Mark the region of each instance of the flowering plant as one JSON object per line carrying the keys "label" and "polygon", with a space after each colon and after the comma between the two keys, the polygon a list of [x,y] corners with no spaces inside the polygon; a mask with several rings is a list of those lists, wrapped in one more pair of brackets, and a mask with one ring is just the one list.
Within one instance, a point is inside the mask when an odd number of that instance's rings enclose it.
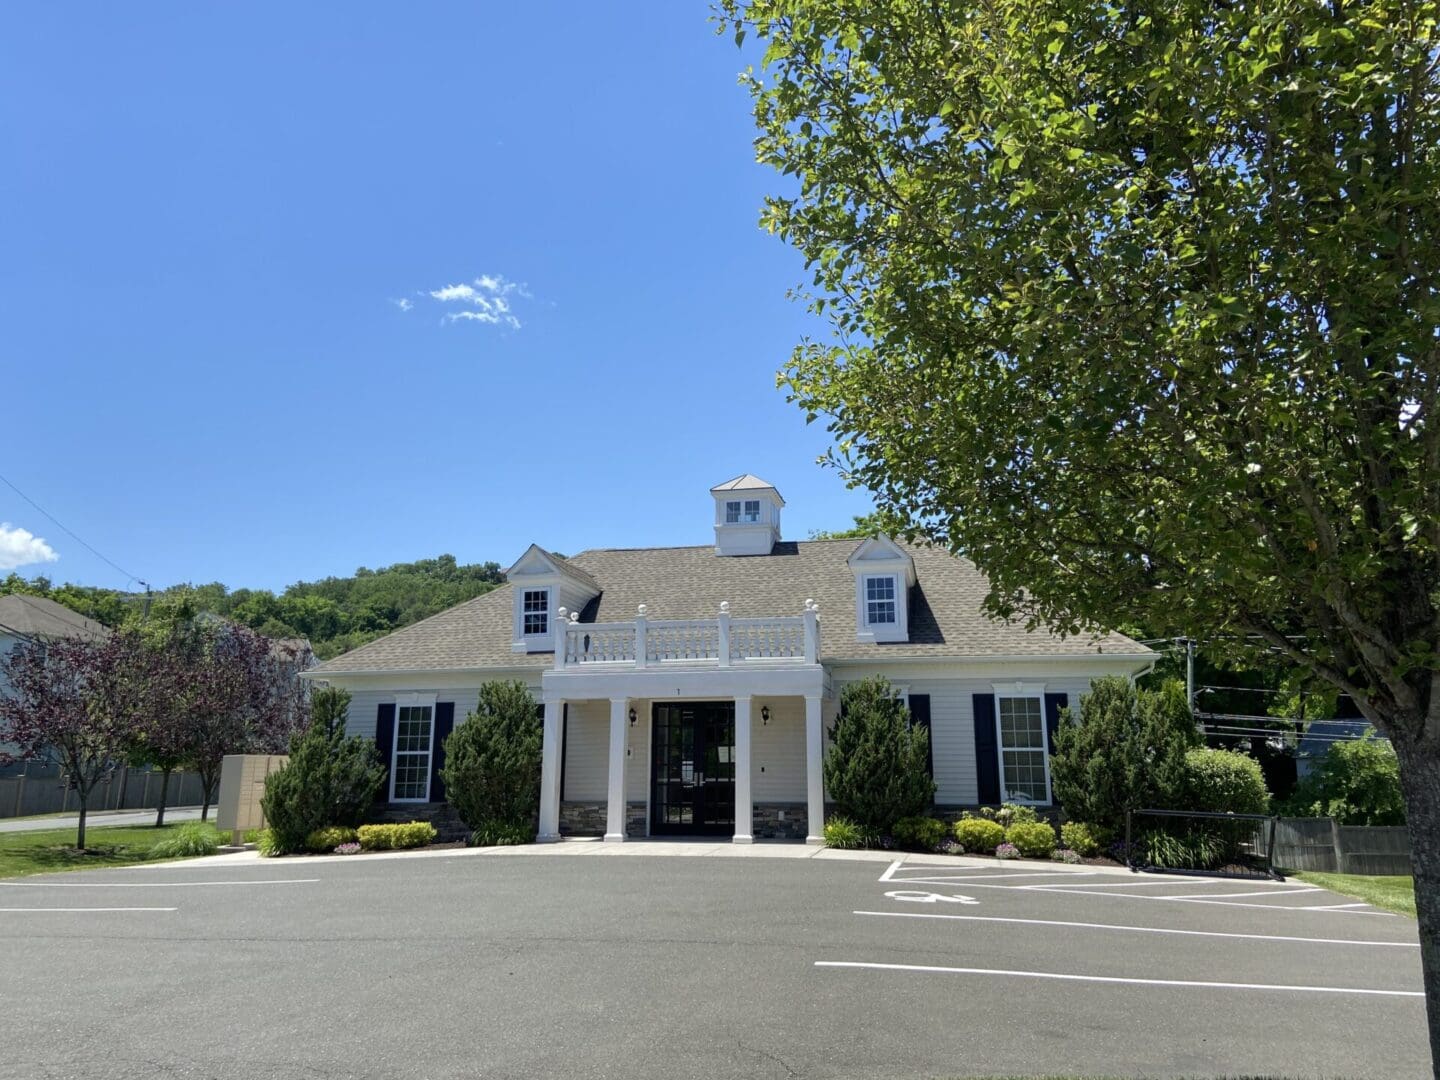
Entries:
{"label": "flowering plant", "polygon": [[995,850],[995,857],[1002,859],[1015,859],[1020,857],[1020,853],[1017,847],[1011,843],[1006,842],[999,844]]}
{"label": "flowering plant", "polygon": [[335,854],[345,855],[358,854],[361,850],[361,845],[357,842],[348,842],[337,845],[333,850]]}
{"label": "flowering plant", "polygon": [[1076,851],[1067,848],[1063,848],[1056,851],[1053,857],[1055,861],[1072,864],[1078,864],[1082,862],[1082,858]]}

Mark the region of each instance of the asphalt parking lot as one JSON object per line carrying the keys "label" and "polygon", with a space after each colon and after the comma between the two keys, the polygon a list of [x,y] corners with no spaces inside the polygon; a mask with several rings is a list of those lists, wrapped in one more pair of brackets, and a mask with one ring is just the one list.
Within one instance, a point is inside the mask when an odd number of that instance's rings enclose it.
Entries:
{"label": "asphalt parking lot", "polygon": [[830,853],[814,858],[645,857],[635,854],[536,853],[177,864],[0,882],[0,1004],[7,1023],[0,1077],[657,1077],[919,1077],[1071,1073],[1114,1076],[1426,1077],[1430,1074],[1414,923],[1298,883],[1158,878],[1017,863],[968,866],[936,857],[874,862]]}

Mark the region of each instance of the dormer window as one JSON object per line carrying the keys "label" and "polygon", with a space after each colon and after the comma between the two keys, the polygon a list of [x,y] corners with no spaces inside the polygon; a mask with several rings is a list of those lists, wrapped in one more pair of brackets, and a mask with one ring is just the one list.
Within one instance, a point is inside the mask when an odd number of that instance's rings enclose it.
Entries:
{"label": "dormer window", "polygon": [[549,604],[550,590],[545,588],[523,590],[522,601],[522,635],[527,638],[545,636],[549,634]]}
{"label": "dormer window", "polygon": [[893,626],[896,622],[896,579],[894,575],[866,576],[865,582],[866,624],[870,626]]}
{"label": "dormer window", "polygon": [[863,642],[885,643],[904,642],[909,640],[909,592],[917,583],[913,560],[907,550],[882,534],[861,542],[846,560],[855,575],[855,619],[857,640]]}
{"label": "dormer window", "polygon": [[516,653],[538,653],[554,651],[555,612],[562,607],[579,612],[600,593],[599,585],[590,575],[567,561],[532,544],[516,563],[506,571],[513,597],[513,628],[510,650]]}

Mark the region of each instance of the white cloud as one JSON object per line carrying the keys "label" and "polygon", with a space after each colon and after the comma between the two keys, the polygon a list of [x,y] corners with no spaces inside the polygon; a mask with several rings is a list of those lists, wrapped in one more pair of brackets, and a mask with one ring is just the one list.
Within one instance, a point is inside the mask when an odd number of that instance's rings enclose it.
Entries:
{"label": "white cloud", "polygon": [[468,283],[463,282],[428,291],[427,295],[439,303],[463,305],[460,310],[446,311],[444,320],[451,323],[465,321],[491,325],[499,325],[518,330],[522,324],[513,311],[509,297],[513,294],[529,300],[531,295],[523,284],[509,281],[502,275],[481,274]]}
{"label": "white cloud", "polygon": [[0,570],[10,570],[32,564],[57,561],[59,556],[45,540],[20,527],[0,522]]}
{"label": "white cloud", "polygon": [[390,302],[396,306],[401,312],[409,312],[414,306],[412,301],[407,298],[392,298]]}

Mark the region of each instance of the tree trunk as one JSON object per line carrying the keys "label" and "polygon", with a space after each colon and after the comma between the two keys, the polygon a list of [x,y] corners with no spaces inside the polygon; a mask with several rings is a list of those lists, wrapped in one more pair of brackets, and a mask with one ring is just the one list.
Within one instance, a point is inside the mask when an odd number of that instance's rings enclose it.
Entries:
{"label": "tree trunk", "polygon": [[168,785],[172,769],[167,767],[162,770],[162,786],[158,802],[155,828],[163,826],[167,801]]}
{"label": "tree trunk", "polygon": [[200,775],[203,790],[202,799],[202,812],[201,821],[207,821],[209,808],[212,800],[215,777],[203,772]]}
{"label": "tree trunk", "polygon": [[85,844],[86,822],[88,805],[88,792],[80,792],[80,800],[76,848],[81,851],[85,850]]}
{"label": "tree trunk", "polygon": [[1423,746],[1415,746],[1399,739],[1392,739],[1399,760],[1401,783],[1405,798],[1414,882],[1422,966],[1434,1076],[1440,1080],[1440,754]]}

